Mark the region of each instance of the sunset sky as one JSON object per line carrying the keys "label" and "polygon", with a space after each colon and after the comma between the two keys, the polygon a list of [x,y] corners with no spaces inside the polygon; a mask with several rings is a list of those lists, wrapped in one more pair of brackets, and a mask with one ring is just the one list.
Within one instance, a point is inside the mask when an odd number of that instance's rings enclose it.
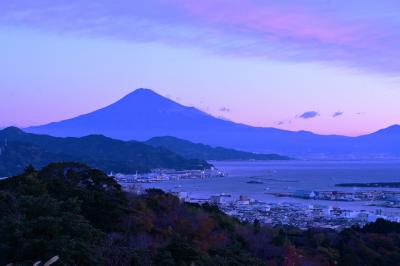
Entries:
{"label": "sunset sky", "polygon": [[400,122],[400,4],[399,0],[350,0],[346,1],[296,0],[269,1],[265,0],[157,0],[130,1],[114,0],[81,1],[67,0],[1,0],[0,6],[0,127],[14,125],[23,127],[56,121],[92,111],[115,101],[137,88],[148,88],[183,104],[196,107],[215,116],[246,124],[294,130],[307,130],[323,134],[359,135],[371,132]]}

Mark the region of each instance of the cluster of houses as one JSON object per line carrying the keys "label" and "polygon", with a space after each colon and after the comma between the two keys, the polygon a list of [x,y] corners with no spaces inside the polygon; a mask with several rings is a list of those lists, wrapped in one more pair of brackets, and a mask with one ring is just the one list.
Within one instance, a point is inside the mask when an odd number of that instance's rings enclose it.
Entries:
{"label": "cluster of houses", "polygon": [[242,221],[252,222],[256,219],[265,224],[278,225],[289,225],[301,228],[318,227],[340,229],[356,225],[362,225],[374,221],[379,218],[400,222],[400,211],[394,210],[390,212],[378,208],[372,211],[362,210],[353,210],[336,207],[317,204],[313,205],[306,205],[299,203],[288,202],[274,203],[267,203],[251,199],[246,196],[233,197],[232,195],[223,193],[218,195],[214,195],[206,199],[190,198],[186,192],[174,192],[182,200],[199,203],[207,202],[216,205],[227,214],[235,217]]}
{"label": "cluster of houses", "polygon": [[273,193],[274,195],[284,197],[292,197],[306,199],[328,200],[335,201],[383,201],[400,202],[400,191],[385,191],[381,190],[359,191],[352,192],[342,191],[321,191],[301,190],[297,190],[292,193]]}
{"label": "cluster of houses", "polygon": [[143,173],[139,174],[137,173],[132,175],[120,174],[116,174],[110,173],[109,175],[115,177],[116,181],[121,184],[138,183],[152,183],[156,182],[165,181],[185,179],[194,179],[216,177],[220,177],[225,176],[225,173],[221,171],[216,169],[204,170],[180,170],[182,171],[174,170],[158,169],[148,173]]}
{"label": "cluster of houses", "polygon": [[[400,192],[396,191],[356,191],[352,192],[340,191],[321,191],[297,190],[292,193],[272,193],[276,196],[333,201],[362,201],[379,202],[375,209],[369,208],[369,210],[355,210],[319,204],[307,205],[303,203],[293,202],[268,203],[252,199],[244,195],[237,197],[224,193],[207,197],[191,197],[188,192],[179,189],[170,192],[183,201],[202,204],[207,203],[217,205],[221,210],[227,214],[235,217],[242,221],[252,222],[256,220],[266,224],[277,225],[290,225],[300,228],[321,227],[337,229],[341,229],[355,225],[362,225],[374,221],[379,218],[400,222],[400,209],[395,207],[400,205]],[[116,179],[125,189],[141,193],[140,183],[148,183],[169,180],[197,178],[205,178],[219,176],[224,174],[214,170],[204,171],[192,170],[186,171],[164,170],[158,170],[147,174],[125,175],[115,174]],[[381,209],[387,205],[394,207],[390,211],[386,208]]]}

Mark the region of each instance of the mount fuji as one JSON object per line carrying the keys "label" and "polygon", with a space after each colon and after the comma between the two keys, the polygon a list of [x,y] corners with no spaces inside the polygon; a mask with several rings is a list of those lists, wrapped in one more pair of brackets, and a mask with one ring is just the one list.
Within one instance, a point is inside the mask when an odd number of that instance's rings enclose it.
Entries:
{"label": "mount fuji", "polygon": [[273,128],[251,126],[220,119],[192,107],[185,106],[164,97],[149,89],[137,89],[113,104],[93,112],[69,119],[40,126],[26,128],[25,131],[38,134],[47,134],[60,137],[80,137],[93,134],[100,134],[113,138],[124,140],[135,140],[144,141],[154,137],[163,136],[171,136],[199,143],[215,146],[220,146],[254,152],[277,153],[294,156],[363,158],[368,157],[395,157],[400,156],[400,125],[395,125],[371,134],[358,137],[352,137],[333,135],[320,135],[305,131],[290,131]]}

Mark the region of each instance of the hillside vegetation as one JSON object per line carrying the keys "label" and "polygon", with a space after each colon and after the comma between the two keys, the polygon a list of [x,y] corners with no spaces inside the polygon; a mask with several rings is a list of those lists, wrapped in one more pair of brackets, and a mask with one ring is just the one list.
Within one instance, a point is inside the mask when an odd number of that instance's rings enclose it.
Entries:
{"label": "hillside vegetation", "polygon": [[290,160],[289,157],[276,154],[262,154],[247,152],[221,147],[214,147],[206,145],[199,143],[195,143],[185,140],[169,136],[164,137],[154,137],[144,143],[151,145],[155,147],[162,147],[172,151],[186,158],[191,159],[214,160],[218,161],[225,160]]}
{"label": "hillside vegetation", "polygon": [[52,162],[73,161],[84,163],[107,172],[113,171],[128,174],[132,174],[136,172],[146,172],[156,168],[183,169],[207,169],[212,166],[205,161],[194,159],[186,159],[179,155],[164,148],[158,148],[139,142],[130,141],[128,142],[112,139],[99,135],[95,135],[79,138],[60,138],[44,135],[38,135],[26,133],[19,129],[11,127],[0,131],[0,177],[14,175],[20,173],[30,163],[38,169]]}
{"label": "hillside vegetation", "polygon": [[114,179],[99,171],[81,164],[71,163],[51,164],[39,172],[30,166],[20,175],[0,181],[0,264],[15,263],[19,265],[32,265],[34,261],[44,261],[56,255],[60,257],[59,265],[205,265],[365,265],[400,265],[400,225],[382,220],[369,224],[363,228],[352,228],[339,232],[316,228],[305,231],[294,228],[262,226],[257,220],[254,224],[242,223],[220,212],[216,206],[191,204],[180,202],[178,198],[158,190],[150,190],[140,195],[124,193]]}

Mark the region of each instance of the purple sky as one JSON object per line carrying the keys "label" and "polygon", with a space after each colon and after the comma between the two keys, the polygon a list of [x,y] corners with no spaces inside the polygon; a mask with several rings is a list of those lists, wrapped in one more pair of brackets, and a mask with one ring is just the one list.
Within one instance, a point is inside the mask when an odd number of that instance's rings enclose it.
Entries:
{"label": "purple sky", "polygon": [[99,108],[116,100],[138,87],[147,87],[182,103],[198,107],[216,116],[257,126],[271,126],[293,130],[310,130],[318,133],[356,135],[370,132],[400,122],[400,30],[400,5],[399,1],[351,0],[347,1],[299,0],[294,1],[242,0],[169,0],[123,1],[23,0],[2,0],[0,4],[0,96],[0,126],[16,125],[23,126],[39,124],[67,118]]}

